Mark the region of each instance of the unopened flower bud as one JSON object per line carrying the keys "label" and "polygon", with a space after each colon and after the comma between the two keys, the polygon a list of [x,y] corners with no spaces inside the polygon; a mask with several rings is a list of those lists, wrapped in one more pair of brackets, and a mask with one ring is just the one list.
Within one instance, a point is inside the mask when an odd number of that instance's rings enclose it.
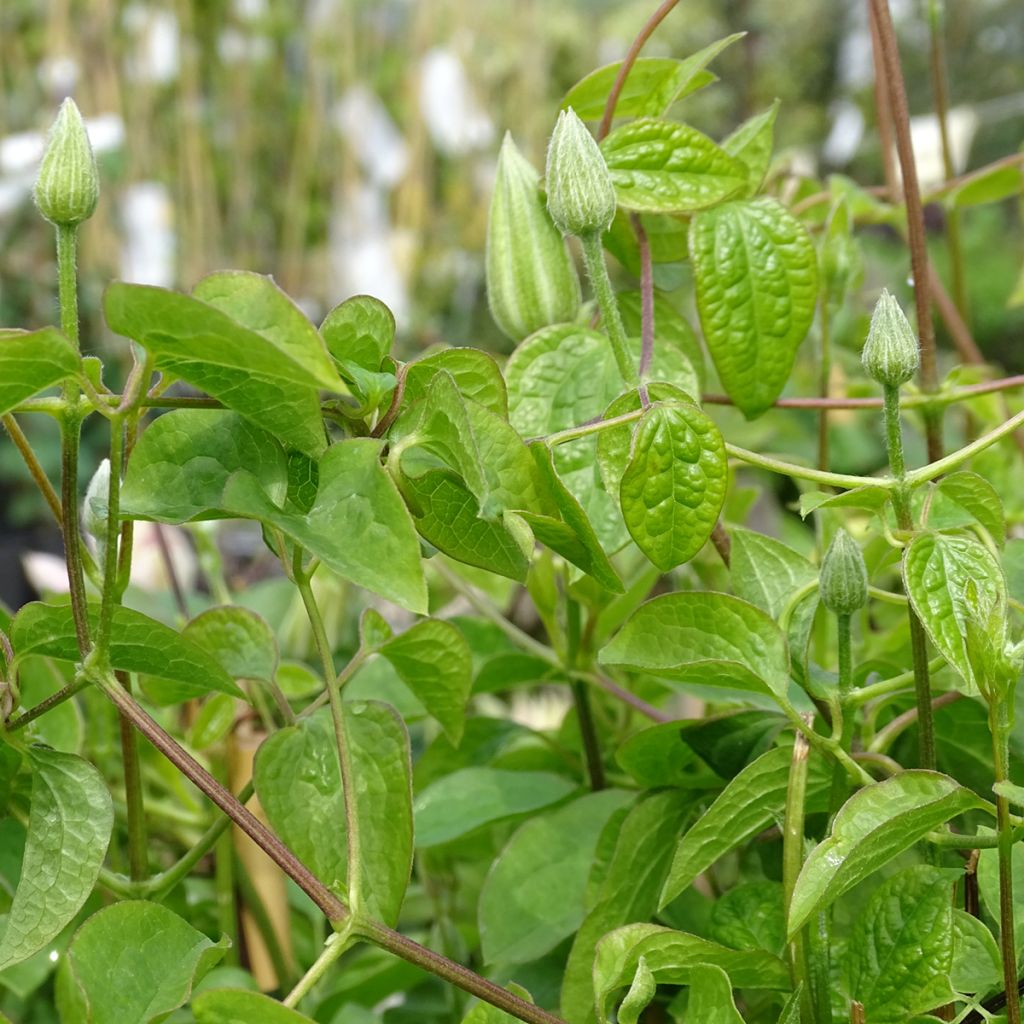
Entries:
{"label": "unopened flower bud", "polygon": [[519,151],[510,135],[506,134],[499,156],[495,185],[489,212],[486,257],[487,293],[492,316],[503,332],[517,342],[544,326],[573,321],[581,303],[580,282],[562,234],[554,225],[538,190],[539,175]]}
{"label": "unopened flower bud", "polygon": [[55,225],[74,226],[89,218],[95,210],[99,195],[99,179],[95,159],[81,114],[73,100],[68,98],[63,103],[51,128],[33,194],[36,205],[43,216]]}
{"label": "unopened flower bud", "polygon": [[869,375],[878,382],[889,387],[898,387],[909,380],[918,369],[920,359],[917,339],[905,315],[896,300],[887,290],[883,290],[873,313],[867,339],[862,354],[862,364]]}
{"label": "unopened flower bud", "polygon": [[837,615],[851,615],[865,605],[868,599],[868,576],[863,556],[857,544],[844,529],[839,528],[823,560],[820,572],[819,586],[821,599],[826,608]]}
{"label": "unopened flower bud", "polygon": [[571,107],[560,113],[548,147],[546,173],[547,205],[555,225],[565,234],[583,236],[606,230],[614,218],[616,207],[614,186],[604,157],[594,139]]}

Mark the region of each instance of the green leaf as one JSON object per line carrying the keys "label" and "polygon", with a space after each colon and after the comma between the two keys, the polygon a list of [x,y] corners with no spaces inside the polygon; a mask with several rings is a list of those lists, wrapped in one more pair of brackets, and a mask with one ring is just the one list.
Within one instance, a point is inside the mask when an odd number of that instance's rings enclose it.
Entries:
{"label": "green leaf", "polygon": [[746,185],[749,173],[745,164],[727,153],[706,136],[689,126],[673,122],[644,118],[624,125],[610,133],[601,144],[620,206],[628,210],[658,213],[689,213],[713,206],[733,196]]}
{"label": "green leaf", "polygon": [[[684,61],[667,58],[638,58],[630,71],[616,105],[616,115],[622,117],[650,116],[659,114],[668,108],[689,83],[696,87],[686,91],[691,92],[715,80],[714,76],[695,67],[689,75]],[[602,117],[609,94],[623,62],[617,61],[592,71],[569,90],[561,104],[563,110],[571,106],[582,120],[596,120]]]}
{"label": "green leaf", "polygon": [[468,645],[459,630],[450,623],[434,619],[419,622],[403,633],[388,640],[377,648],[378,653],[388,660],[430,715],[436,719],[453,745],[459,745],[463,731],[466,707],[472,685],[472,662]]}
{"label": "green leaf", "polygon": [[784,896],[781,883],[764,880],[742,884],[726,892],[715,901],[711,911],[709,936],[716,941],[735,949],[764,950],[779,955],[783,953],[786,943]]}
{"label": "green leaf", "polygon": [[767,751],[786,722],[782,715],[764,710],[742,710],[723,713],[684,723],[680,729],[681,737],[722,779],[731,779],[756,758]]}
{"label": "green leaf", "polygon": [[372,372],[378,371],[391,348],[396,330],[395,320],[389,308],[377,298],[367,295],[357,295],[345,300],[330,311],[320,326],[320,333],[331,355],[344,367],[348,365]]}
{"label": "green leaf", "polygon": [[344,707],[346,736],[356,784],[355,811],[362,868],[358,886],[348,883],[347,844],[344,803],[334,730],[327,708],[269,736],[257,753],[254,771],[255,790],[274,829],[305,864],[327,884],[346,894],[353,911],[364,913],[393,926],[397,920],[412,867],[412,805],[409,742],[404,723],[391,706],[375,701],[346,701]]}
{"label": "green leaf", "polygon": [[963,910],[952,908],[953,949],[952,964],[949,974],[950,983],[957,992],[982,995],[999,986],[1002,981],[1002,966],[1000,950],[992,933],[982,921]]}
{"label": "green leaf", "polygon": [[524,583],[534,540],[527,530],[515,530],[513,522],[486,521],[477,516],[477,499],[468,491],[454,472],[447,470],[431,470],[416,478],[399,477],[399,486],[408,504],[417,530],[426,541],[454,559]]}
{"label": "green leaf", "polygon": [[760,188],[768,169],[771,158],[774,133],[774,126],[779,107],[779,100],[775,100],[771,107],[759,114],[752,116],[736,128],[722,143],[722,147],[727,153],[743,162],[748,167],[748,184],[743,197],[748,198],[754,195]]}
{"label": "green leaf", "polygon": [[743,1020],[736,1008],[733,998],[732,983],[728,974],[720,967],[710,964],[701,964],[692,968],[690,974],[690,996],[687,1005],[687,1013],[693,1020],[715,1024],[744,1024]]}
{"label": "green leaf", "polygon": [[188,744],[195,750],[204,750],[223,740],[235,725],[236,713],[235,699],[225,694],[213,694],[205,699],[188,729]]}
{"label": "green leaf", "polygon": [[600,833],[614,811],[630,802],[630,794],[620,790],[606,790],[583,796],[547,814],[530,819],[517,830],[491,867],[480,894],[478,908],[480,935],[484,959],[488,963],[526,963],[540,958],[577,930],[585,914],[584,901],[587,877]]}
{"label": "green leaf", "polygon": [[999,563],[984,545],[971,537],[929,533],[916,535],[904,552],[903,567],[904,584],[911,603],[936,648],[971,687],[976,684],[966,642],[967,621],[972,609],[966,592],[970,582],[976,589],[976,595],[1000,617],[1005,611],[1007,598],[1005,581]]}
{"label": "green leaf", "polygon": [[730,688],[764,694],[786,701],[789,682],[788,658],[784,639],[775,622],[759,609],[730,595],[711,592],[678,592],[657,597],[641,605],[612,640],[599,653],[600,664],[629,668],[683,683]]}
{"label": "green leaf", "polygon": [[[657,898],[667,870],[676,836],[690,810],[690,796],[684,792],[670,789],[649,794],[638,802],[619,822],[614,815],[609,824],[613,849],[599,879],[591,878],[596,890],[588,913],[575,937],[566,966],[561,993],[561,1016],[575,1024],[589,1024],[595,1020],[594,957],[598,942],[611,930],[633,921],[649,918],[657,910]],[[623,986],[630,984],[637,966],[635,962],[622,982]]]}
{"label": "green leaf", "polygon": [[690,226],[690,251],[696,287],[697,305],[704,336],[725,390],[748,419],[760,415],[779,397],[791,373],[796,353],[812,324],[817,298],[817,259],[806,230],[776,199],[764,198],[729,203],[695,215]]}
{"label": "green leaf", "polygon": [[644,554],[661,570],[667,571],[693,558],[707,542],[724,502],[727,483],[727,458],[724,442],[714,423],[696,407],[679,404],[652,407],[641,419],[634,434],[632,454],[621,479],[620,494],[623,516],[631,535]]}
{"label": "green leaf", "polygon": [[[116,606],[113,610],[109,655],[112,668],[152,676],[178,684],[179,692],[189,697],[203,696],[213,690],[239,697],[244,695],[216,660],[194,642],[164,624],[126,607]],[[74,663],[81,660],[70,606],[31,602],[20,609],[12,625],[11,639],[19,661],[32,653]],[[99,625],[99,606],[93,602],[89,607],[90,624],[94,634]]]}
{"label": "green leaf", "polygon": [[224,488],[233,473],[243,469],[251,474],[275,504],[284,504],[288,483],[288,462],[280,442],[233,411],[180,409],[162,415],[146,428],[131,455],[121,493],[120,510],[123,518],[153,520],[164,523],[178,523],[226,516],[222,498]]}
{"label": "green leaf", "polygon": [[924,1013],[951,1000],[954,994],[948,977],[953,963],[954,938],[952,924],[951,887],[959,872],[918,865],[887,879],[875,892],[854,923],[846,956],[846,967],[850,982],[850,996],[864,1005],[866,1019],[879,1024],[900,1024],[915,1014]]}
{"label": "green leaf", "polygon": [[258,479],[247,472],[236,472],[225,485],[222,502],[226,510],[237,516],[257,519],[280,529],[287,537],[321,559],[334,572],[358,586],[364,587],[417,613],[426,612],[427,596],[419,545],[411,517],[392,480],[379,460],[383,441],[367,438],[353,438],[333,444],[320,461],[320,481],[316,501],[307,513],[290,512],[277,507],[260,487]]}
{"label": "green leaf", "polygon": [[[477,1003],[463,1019],[462,1024],[518,1024],[519,1018],[505,1012],[490,1004],[481,1001]],[[533,1004],[533,1000],[528,991],[515,983],[509,983],[506,987],[513,993],[528,1002]]]}
{"label": "green leaf", "polygon": [[71,344],[56,328],[48,327],[29,332],[16,329],[0,328],[0,415],[8,413],[18,405],[43,390],[77,373],[80,366],[80,357]]}
{"label": "green leaf", "polygon": [[113,824],[113,807],[105,781],[95,767],[75,755],[38,748],[27,752],[32,769],[31,805],[20,877],[0,941],[0,970],[24,960],[44,947],[74,918],[91,893],[104,860]]}
{"label": "green leaf", "polygon": [[875,512],[881,510],[890,497],[887,489],[870,485],[866,485],[836,494],[814,491],[807,491],[800,495],[800,516],[805,519],[812,512],[818,509],[827,507],[860,509]]}
{"label": "green leaf", "polygon": [[57,1003],[63,1020],[87,1020],[92,1024],[145,1024],[158,1020],[187,1001],[195,983],[223,956],[229,943],[226,937],[216,944],[166,907],[144,901],[125,901],[106,908],[91,916],[76,933],[58,970]]}
{"label": "green leaf", "polygon": [[841,808],[834,819],[830,836],[815,848],[807,858],[798,877],[791,903],[788,925],[790,937],[816,912],[825,908],[858,883],[918,841],[929,831],[968,810],[983,806],[979,798],[949,777],[932,771],[910,770],[859,790]]}
{"label": "green leaf", "polygon": [[617,749],[615,757],[618,764],[644,787],[652,788],[669,785],[682,787],[712,784],[714,777],[705,772],[694,771],[697,761],[695,753],[681,738],[679,723],[667,722],[643,729],[631,736]]}
{"label": "green leaf", "polygon": [[937,529],[970,525],[977,522],[986,530],[998,547],[1003,548],[1006,542],[1006,525],[1004,508],[998,493],[990,483],[978,474],[968,471],[959,471],[951,474],[941,479],[935,488],[929,510],[928,526]]}
{"label": "green leaf", "polygon": [[253,611],[239,606],[220,606],[205,611],[191,620],[180,634],[203,649],[218,662],[229,676],[235,679],[252,679],[270,682],[275,678],[279,656],[276,636],[266,621]]}
{"label": "green leaf", "polygon": [[[728,973],[725,990],[714,989],[712,993],[727,990],[733,985],[738,988],[786,990],[790,984],[788,969],[780,959],[768,953],[732,950],[697,936],[650,924],[629,924],[606,935],[598,945],[593,968],[599,1022],[606,1024],[615,993],[630,983],[642,956],[658,984],[690,985],[704,983],[701,972],[709,966]],[[692,1019],[701,1021],[717,1019],[701,1015]],[[702,998],[701,1005],[706,1012],[712,1009]]]}
{"label": "green leaf", "polygon": [[445,371],[452,377],[459,392],[466,398],[483,406],[493,413],[503,418],[508,417],[508,401],[504,379],[492,355],[474,348],[465,347],[444,349],[421,357],[406,366],[404,399],[408,405],[424,397],[437,372]]}
{"label": "green leaf", "polygon": [[[997,849],[981,850],[977,870],[978,886],[982,905],[994,921],[998,922],[1000,918],[999,858]],[[1011,866],[1014,906],[1013,911],[1015,946],[1019,963],[1024,957],[1024,845],[1015,842],[1012,847]]]}
{"label": "green leaf", "polygon": [[1024,190],[1024,173],[1019,166],[998,166],[979,171],[967,176],[966,180],[950,188],[942,197],[944,205],[949,209],[958,209],[1002,201],[1013,196],[1020,196]]}
{"label": "green leaf", "polygon": [[[315,457],[323,451],[326,441],[319,405],[318,388],[344,389],[318,337],[314,346],[309,336],[284,343],[285,334],[275,322],[267,332],[254,330],[214,306],[192,297],[150,286],[114,282],[104,295],[104,312],[111,330],[136,340],[154,356],[156,367],[201,389],[295,448]],[[254,302],[251,312],[254,316],[260,303]]]}
{"label": "green leaf", "polygon": [[792,759],[792,749],[779,747],[770,750],[742,769],[729,783],[700,818],[679,840],[659,901],[659,906],[664,907],[686,889],[705,871],[724,855],[781,818],[784,810]]}
{"label": "green leaf", "polygon": [[616,1016],[617,1024],[637,1024],[640,1015],[653,999],[656,993],[657,985],[656,981],[644,958],[640,957],[634,977],[628,992],[619,1007]]}
{"label": "green leaf", "polygon": [[486,767],[469,767],[454,772],[432,783],[416,796],[413,807],[417,848],[425,848],[445,843],[492,823],[544,808],[562,800],[577,788],[574,782],[562,776],[540,771],[509,771]]}
{"label": "green leaf", "polygon": [[778,1018],[777,1024],[800,1024],[801,1020],[801,1001],[803,990],[803,983],[800,983],[792,994],[788,998]]}
{"label": "green leaf", "polygon": [[260,993],[236,989],[212,989],[199,993],[190,1006],[198,1024],[312,1024],[310,1018]]}

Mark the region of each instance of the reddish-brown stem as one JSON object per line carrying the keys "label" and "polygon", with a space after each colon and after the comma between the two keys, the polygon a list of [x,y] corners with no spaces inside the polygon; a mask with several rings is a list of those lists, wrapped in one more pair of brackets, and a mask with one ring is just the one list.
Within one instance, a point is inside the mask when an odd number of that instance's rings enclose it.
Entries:
{"label": "reddish-brown stem", "polygon": [[190,616],[187,599],[177,572],[164,528],[160,523],[153,522],[153,530],[160,556],[177,609],[186,622]]}
{"label": "reddish-brown stem", "polygon": [[[928,262],[922,201],[911,140],[908,108],[895,31],[887,0],[869,0],[874,28],[873,41],[877,41],[876,55],[880,58],[876,67],[876,77],[884,77],[888,102],[900,166],[904,199],[906,207],[911,266],[913,278],[920,353],[920,379],[922,388],[927,394],[938,390],[938,375],[929,290]],[[925,408],[925,422],[929,461],[936,461],[943,456],[941,412]]]}
{"label": "reddish-brown stem", "polygon": [[642,48],[658,26],[677,4],[680,0],[664,0],[646,22],[632,43],[620,67],[607,100],[596,136],[599,141],[605,137],[610,130],[618,101],[627,78]]}
{"label": "reddish-brown stem", "polygon": [[673,721],[673,716],[666,714],[616,683],[611,679],[599,672],[584,674],[580,677],[593,683],[653,721],[660,722]]}

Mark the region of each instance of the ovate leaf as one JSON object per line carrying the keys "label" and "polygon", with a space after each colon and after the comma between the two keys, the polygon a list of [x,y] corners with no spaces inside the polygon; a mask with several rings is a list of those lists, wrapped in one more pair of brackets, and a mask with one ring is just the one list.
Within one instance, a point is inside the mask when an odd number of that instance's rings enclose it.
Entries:
{"label": "ovate leaf", "polygon": [[693,1019],[710,1024],[744,1024],[733,999],[732,983],[728,974],[720,967],[713,964],[702,964],[693,968],[690,973],[690,996],[687,1005],[687,1012]]}
{"label": "ovate leaf", "polygon": [[198,1024],[310,1024],[312,1019],[260,993],[237,989],[211,989],[201,993],[193,1000],[191,1008]]}
{"label": "ovate leaf", "polygon": [[[188,697],[202,696],[211,691],[219,691],[239,697],[244,695],[217,661],[203,649],[183,635],[160,622],[127,607],[115,606],[113,610],[109,655],[112,668],[152,676],[178,684],[178,691]],[[19,660],[32,653],[74,663],[81,659],[70,606],[33,602],[22,607],[12,625],[11,639]],[[89,606],[90,625],[94,633],[98,626],[100,608],[94,603]]]}
{"label": "ovate leaf", "polygon": [[760,415],[778,398],[790,375],[796,353],[811,326],[817,297],[817,263],[812,243],[802,225],[774,198],[732,202],[698,214],[690,224],[690,252],[695,278],[698,311],[705,339],[721,380],[729,396],[749,419]]}
{"label": "ovate leaf", "polygon": [[250,609],[237,606],[221,606],[209,609],[192,619],[184,628],[181,635],[205,650],[220,664],[230,677],[237,679],[254,679],[268,682],[274,679],[278,662],[278,648],[276,636],[266,621]]}
{"label": "ovate leaf", "polygon": [[458,745],[463,731],[466,704],[472,685],[472,661],[468,645],[459,630],[450,623],[439,620],[426,620],[418,623],[405,632],[386,641],[377,648],[379,654],[388,660],[430,715],[436,719],[453,745]]}
{"label": "ovate leaf", "polygon": [[1000,496],[991,483],[975,473],[968,471],[960,471],[942,478],[936,486],[929,512],[928,525],[937,529],[968,525],[975,523],[982,525],[1001,549],[1006,543],[1006,529],[1005,514]]}
{"label": "ovate leaf", "polygon": [[393,343],[396,327],[394,317],[389,308],[377,298],[367,295],[358,295],[347,299],[333,308],[327,315],[320,327],[320,333],[331,355],[344,367],[348,364],[374,373],[379,370]]}
{"label": "ovate leaf", "polygon": [[632,454],[620,482],[620,497],[624,519],[632,537],[643,552],[659,568],[666,571],[693,558],[705,544],[717,520],[724,501],[727,482],[727,459],[724,443],[714,423],[696,407],[679,404],[653,407],[638,423],[633,441]]}
{"label": "ovate leaf", "polygon": [[[656,116],[667,108],[685,84],[686,69],[683,61],[667,58],[638,58],[631,69],[616,105],[616,114],[623,117]],[[601,117],[609,94],[623,63],[619,61],[594,70],[570,89],[562,103],[562,109],[572,107],[582,120],[595,120]],[[705,72],[700,81],[705,84],[713,80],[713,76]]]}
{"label": "ovate leaf", "polygon": [[733,196],[746,185],[749,172],[744,164],[727,153],[706,136],[687,125],[654,119],[641,119],[622,126],[609,134],[601,145],[615,187],[619,205],[628,210],[667,213],[687,213],[705,209]]}
{"label": "ovate leaf", "polygon": [[60,965],[57,986],[57,1002],[63,1020],[79,1020],[97,1024],[149,1024],[186,1002],[195,983],[223,956],[229,940],[215,943],[166,907],[144,901],[124,901],[93,914],[77,932]]}
{"label": "ovate leaf", "polygon": [[780,956],[784,952],[786,940],[784,897],[782,883],[764,880],[742,884],[720,896],[712,907],[709,927],[710,937],[723,944],[736,949],[765,950]]}
{"label": "ovate leaf", "polygon": [[834,819],[830,836],[815,848],[807,858],[797,880],[791,904],[788,925],[790,935],[794,935],[812,914],[834,902],[838,897],[918,841],[928,832],[964,812],[982,805],[979,798],[947,776],[932,771],[912,770],[859,790],[841,808]]}
{"label": "ovate leaf", "polygon": [[666,679],[709,686],[723,686],[786,698],[789,683],[788,660],[785,641],[775,622],[759,609],[730,595],[710,592],[680,592],[657,597],[643,604],[599,653],[600,663],[648,672]]}
{"label": "ovate leaf", "polygon": [[405,401],[410,404],[424,396],[435,375],[442,370],[451,375],[460,393],[468,399],[483,406],[493,413],[504,418],[509,414],[505,383],[498,365],[490,354],[474,348],[462,347],[445,349],[423,356],[407,365],[405,373]]}
{"label": "ovate leaf", "polygon": [[92,891],[104,859],[113,823],[113,807],[105,781],[93,766],[75,755],[43,749],[29,750],[32,775],[31,807],[20,877],[0,941],[0,970],[24,960],[45,946],[74,918]]}
{"label": "ovate leaf", "polygon": [[951,890],[958,873],[921,865],[902,872],[885,881],[873,895],[853,926],[846,957],[851,997],[864,1005],[866,1019],[879,1024],[899,1024],[915,1014],[925,1013],[951,1000],[954,995],[948,976],[953,964],[954,942]]}
{"label": "ovate leaf", "polygon": [[75,374],[79,370],[80,358],[71,343],[55,328],[48,327],[31,332],[6,328],[0,329],[0,414],[6,414],[22,402],[43,390]]}
{"label": "ovate leaf", "polygon": [[[463,1019],[462,1024],[517,1024],[519,1018],[505,1012],[490,1004],[481,1001],[477,1003]],[[515,983],[510,983],[504,987],[527,1002],[534,1003],[530,993]]]}
{"label": "ovate leaf", "polygon": [[780,102],[777,99],[769,109],[746,120],[722,142],[722,148],[728,153],[743,162],[748,167],[748,184],[744,192],[744,196],[752,196],[758,191],[767,172],[771,157],[775,122]]}

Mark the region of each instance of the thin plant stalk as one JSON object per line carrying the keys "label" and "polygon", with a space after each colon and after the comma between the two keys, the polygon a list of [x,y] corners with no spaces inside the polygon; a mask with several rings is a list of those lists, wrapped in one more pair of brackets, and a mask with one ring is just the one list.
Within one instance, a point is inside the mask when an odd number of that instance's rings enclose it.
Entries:
{"label": "thin plant stalk", "polygon": [[[848,614],[837,614],[838,694],[842,717],[842,729],[840,737],[840,747],[848,755],[851,751],[855,712],[849,698],[852,691],[852,617]],[[830,812],[834,815],[844,801],[848,790],[847,774],[841,765],[836,765],[833,776],[830,804]]]}
{"label": "thin plant stalk", "polygon": [[[806,792],[810,746],[803,732],[796,732],[788,784],[783,829],[783,894],[786,920],[788,920],[796,884],[804,859],[804,829]],[[804,1020],[813,1020],[813,1002],[809,983],[806,953],[806,927],[802,927],[788,944],[787,955],[793,987],[802,989],[802,1015]]]}
{"label": "thin plant stalk", "polygon": [[580,239],[587,272],[592,284],[601,314],[601,323],[609,338],[618,369],[628,388],[637,388],[641,381],[630,357],[626,336],[617,302],[605,262],[600,232],[591,232]]}

